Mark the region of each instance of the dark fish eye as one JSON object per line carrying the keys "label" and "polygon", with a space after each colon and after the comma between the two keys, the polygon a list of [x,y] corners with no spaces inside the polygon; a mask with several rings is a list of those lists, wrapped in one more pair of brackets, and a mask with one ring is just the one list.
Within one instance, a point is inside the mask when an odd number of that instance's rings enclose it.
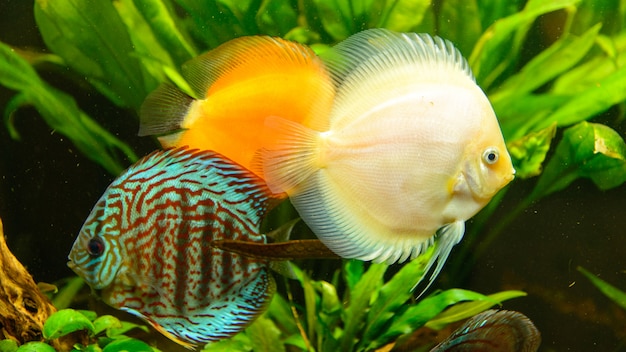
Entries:
{"label": "dark fish eye", "polygon": [[483,161],[488,164],[491,165],[495,164],[498,161],[499,157],[499,153],[497,149],[492,147],[486,149],[483,154]]}
{"label": "dark fish eye", "polygon": [[96,257],[97,257],[103,254],[105,247],[104,241],[99,237],[92,237],[87,244],[87,251],[91,256]]}

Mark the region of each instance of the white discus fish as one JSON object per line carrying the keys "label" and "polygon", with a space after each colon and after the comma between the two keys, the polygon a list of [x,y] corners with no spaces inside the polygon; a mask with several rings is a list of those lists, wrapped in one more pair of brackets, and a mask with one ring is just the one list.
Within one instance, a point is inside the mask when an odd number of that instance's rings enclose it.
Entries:
{"label": "white discus fish", "polygon": [[464,222],[485,206],[496,193],[513,179],[515,172],[494,112],[486,96],[477,85],[467,62],[449,41],[423,34],[402,34],[383,29],[374,29],[355,34],[322,55],[336,85],[336,96],[330,117],[321,117],[328,126],[323,130],[315,130],[280,117],[268,117],[266,127],[280,132],[278,141],[263,152],[261,163],[266,182],[273,192],[287,192],[302,218],[328,247],[342,257],[391,263],[416,258],[437,241],[435,252],[428,264],[428,269],[438,263],[429,281],[436,277],[454,245],[460,241],[464,233]]}

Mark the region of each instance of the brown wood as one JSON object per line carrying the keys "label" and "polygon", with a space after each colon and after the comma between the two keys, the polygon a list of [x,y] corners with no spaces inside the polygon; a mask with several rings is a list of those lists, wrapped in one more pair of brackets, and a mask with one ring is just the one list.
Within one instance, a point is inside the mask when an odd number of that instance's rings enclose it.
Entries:
{"label": "brown wood", "polygon": [[[13,339],[20,345],[32,341],[43,341],[42,331],[44,322],[56,309],[45,295],[41,292],[31,276],[25,268],[10,251],[6,243],[1,219],[0,222],[0,339]],[[70,350],[72,345],[77,342],[86,342],[86,334],[72,334],[60,341],[56,339],[50,343],[58,350]]]}

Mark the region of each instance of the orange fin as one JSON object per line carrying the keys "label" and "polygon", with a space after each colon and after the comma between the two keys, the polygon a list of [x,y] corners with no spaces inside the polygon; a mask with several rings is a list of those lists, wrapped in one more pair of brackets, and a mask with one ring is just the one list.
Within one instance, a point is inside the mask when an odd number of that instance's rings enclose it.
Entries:
{"label": "orange fin", "polygon": [[333,83],[324,65],[311,49],[301,44],[267,36],[253,36],[234,39],[190,61],[183,66],[183,75],[190,85],[196,100],[180,92],[173,93],[171,87],[158,89],[146,102],[141,115],[141,133],[146,134],[180,133],[176,137],[163,139],[168,147],[187,145],[193,148],[217,151],[248,169],[252,169],[255,154],[275,138],[270,130],[264,128],[265,119],[270,116],[278,116],[318,131],[327,130],[329,123],[329,117],[334,95]]}

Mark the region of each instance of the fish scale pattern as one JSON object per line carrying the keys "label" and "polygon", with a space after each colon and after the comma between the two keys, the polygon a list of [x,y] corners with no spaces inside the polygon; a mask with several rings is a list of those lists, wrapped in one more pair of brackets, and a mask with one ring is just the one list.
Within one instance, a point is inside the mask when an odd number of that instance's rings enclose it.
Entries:
{"label": "fish scale pattern", "polygon": [[[230,336],[240,331],[262,311],[272,294],[274,282],[268,272],[267,262],[212,248],[210,241],[228,239],[265,243],[265,236],[258,234],[261,218],[271,204],[268,191],[258,177],[216,153],[191,151],[182,148],[153,154],[136,164],[111,184],[86,221],[70,255],[71,264],[94,288],[101,289],[103,299],[112,306],[127,311],[144,319],[172,339],[188,343],[214,341]],[[90,255],[86,249],[94,238],[101,239],[105,249],[101,256]]]}

